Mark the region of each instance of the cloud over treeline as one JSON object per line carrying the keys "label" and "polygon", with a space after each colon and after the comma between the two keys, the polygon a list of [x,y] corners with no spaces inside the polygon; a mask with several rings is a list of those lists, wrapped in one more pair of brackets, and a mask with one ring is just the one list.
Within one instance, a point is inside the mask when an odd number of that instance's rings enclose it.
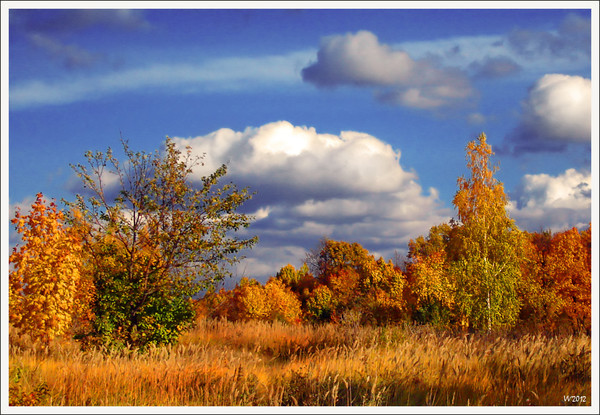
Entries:
{"label": "cloud over treeline", "polygon": [[425,191],[418,182],[417,173],[402,168],[399,152],[386,143],[368,134],[352,131],[344,131],[338,134],[319,133],[314,128],[293,125],[284,120],[242,130],[221,129],[204,136],[175,139],[179,146],[190,146],[196,154],[206,154],[205,165],[197,174],[201,176],[214,169],[221,163],[228,164],[228,178],[240,186],[248,186],[257,193],[246,208],[258,218],[248,231],[259,234],[260,242],[253,250],[251,260],[246,262],[252,272],[275,272],[289,261],[298,265],[307,249],[313,248],[325,236],[335,239],[358,242],[374,253],[392,259],[395,250],[403,250],[409,240],[427,231],[431,225],[449,220],[451,211],[440,206],[437,189],[432,188]]}
{"label": "cloud over treeline", "polygon": [[512,201],[509,210],[510,214],[521,228],[531,231],[538,231],[544,229],[550,229],[554,231],[562,231],[573,227],[586,228],[591,220],[591,203],[592,179],[589,171],[581,171],[574,169],[568,169],[564,172],[555,176],[544,174],[528,174],[523,177],[520,184],[512,196]]}

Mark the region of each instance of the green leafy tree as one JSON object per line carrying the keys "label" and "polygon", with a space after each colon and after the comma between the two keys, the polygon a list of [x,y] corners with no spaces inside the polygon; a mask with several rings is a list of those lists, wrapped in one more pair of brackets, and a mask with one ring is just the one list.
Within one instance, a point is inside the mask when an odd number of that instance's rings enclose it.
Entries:
{"label": "green leafy tree", "polygon": [[239,189],[232,183],[221,185],[220,180],[228,173],[225,164],[214,172],[194,181],[194,170],[202,166],[201,158],[194,157],[189,147],[183,152],[167,137],[163,152],[148,153],[131,151],[126,141],[122,140],[126,163],[120,163],[110,148],[105,152],[86,152],[87,165],[72,166],[81,179],[88,192],[88,197],[78,195],[76,202],[71,204],[81,215],[71,218],[80,231],[96,289],[96,300],[93,307],[95,318],[91,335],[104,343],[140,345],[171,343],[193,321],[194,309],[191,298],[203,289],[207,289],[230,274],[228,266],[239,260],[238,252],[255,245],[256,237],[244,239],[236,237],[235,232],[250,225],[251,217],[236,211],[251,195],[247,189]]}
{"label": "green leafy tree", "polygon": [[307,301],[306,307],[308,316],[314,320],[319,321],[328,321],[331,319],[335,305],[335,299],[333,293],[326,285],[318,285],[311,293],[311,294]]}
{"label": "green leafy tree", "polygon": [[457,243],[455,256],[451,268],[457,286],[456,301],[465,323],[474,328],[491,330],[498,327],[514,325],[520,306],[517,293],[517,283],[521,275],[520,260],[521,233],[506,212],[507,199],[502,183],[493,177],[498,168],[491,166],[490,158],[493,154],[491,147],[486,141],[486,134],[481,134],[478,139],[469,143],[467,147],[467,165],[471,173],[471,178],[459,177],[458,182],[458,190],[453,200],[461,224],[456,233]]}

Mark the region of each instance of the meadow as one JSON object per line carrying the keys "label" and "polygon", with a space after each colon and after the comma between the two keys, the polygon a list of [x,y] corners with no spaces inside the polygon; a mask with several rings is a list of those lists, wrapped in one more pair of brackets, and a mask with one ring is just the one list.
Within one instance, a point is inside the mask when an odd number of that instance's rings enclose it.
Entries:
{"label": "meadow", "polygon": [[457,334],[435,330],[427,326],[402,325],[377,327],[333,324],[315,325],[291,325],[275,322],[230,322],[223,320],[201,319],[193,330],[183,334],[176,345],[150,349],[144,353],[129,349],[117,351],[97,350],[84,351],[73,341],[55,341],[44,351],[31,348],[26,339],[11,335],[9,355],[9,400],[11,405],[108,406],[237,406],[258,405],[273,406],[296,405],[329,406],[516,405],[591,405],[591,338],[585,334],[552,336],[526,334],[520,335]]}

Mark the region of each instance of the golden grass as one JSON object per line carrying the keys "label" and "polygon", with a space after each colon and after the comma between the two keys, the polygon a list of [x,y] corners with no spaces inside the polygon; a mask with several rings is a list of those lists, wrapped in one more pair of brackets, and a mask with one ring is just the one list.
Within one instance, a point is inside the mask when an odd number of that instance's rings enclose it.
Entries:
{"label": "golden grass", "polygon": [[336,325],[302,326],[258,322],[238,323],[204,320],[193,330],[183,335],[177,345],[152,349],[143,354],[131,350],[109,353],[98,351],[79,351],[74,343],[55,343],[46,354],[12,344],[10,350],[10,403],[14,405],[186,406],[305,405],[384,405],[393,406],[416,405],[566,405],[564,396],[586,396],[585,406],[591,404],[591,338],[585,335],[553,337],[527,335],[519,337],[475,335],[452,335],[422,327],[352,327]]}

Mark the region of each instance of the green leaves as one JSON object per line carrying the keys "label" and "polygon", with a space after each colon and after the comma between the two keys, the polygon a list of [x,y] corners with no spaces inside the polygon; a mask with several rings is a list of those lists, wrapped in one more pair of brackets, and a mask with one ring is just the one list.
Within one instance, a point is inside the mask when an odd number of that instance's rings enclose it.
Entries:
{"label": "green leaves", "polygon": [[462,226],[458,227],[454,236],[458,242],[458,250],[455,254],[458,261],[451,267],[457,278],[457,294],[463,315],[474,328],[491,330],[493,328],[512,325],[516,320],[519,309],[516,288],[516,284],[520,275],[520,253],[521,238],[520,233],[506,212],[507,199],[502,186],[493,176],[498,167],[491,167],[489,159],[493,152],[487,143],[485,134],[481,134],[477,141],[470,142],[467,148],[467,165],[471,171],[471,177],[467,179],[461,177],[458,181],[459,189],[454,200]]}
{"label": "green leaves", "polygon": [[108,336],[135,345],[143,345],[150,342],[167,343],[175,339],[179,331],[194,316],[187,299],[231,274],[227,266],[239,260],[237,253],[254,245],[258,238],[239,239],[234,235],[237,231],[250,225],[252,217],[237,212],[238,208],[252,196],[247,189],[238,190],[234,184],[218,185],[227,172],[225,164],[200,180],[195,179],[195,169],[202,166],[201,158],[193,155],[191,149],[179,150],[173,140],[167,137],[163,152],[151,154],[131,151],[126,141],[122,142],[127,161],[121,163],[114,157],[111,148],[105,153],[86,153],[88,164],[73,167],[93,194],[87,198],[79,196],[74,204],[83,215],[78,221],[81,228],[86,228],[84,242],[98,294],[94,309],[100,323],[95,325],[95,336],[102,338]]}
{"label": "green leaves", "polygon": [[[470,142],[467,147],[467,166],[471,172],[470,178],[458,178],[458,190],[453,200],[460,221],[432,227],[427,239],[420,237],[410,243],[408,271],[416,310],[433,311],[430,317],[436,318],[441,325],[454,325],[488,331],[496,328],[513,326],[518,316],[520,305],[517,287],[521,272],[522,235],[506,211],[507,199],[502,184],[493,177],[499,167],[490,165],[490,158],[493,154],[491,147],[487,144],[485,134],[481,134],[476,141]],[[448,313],[439,313],[444,308]],[[438,320],[443,315],[443,321]]]}

